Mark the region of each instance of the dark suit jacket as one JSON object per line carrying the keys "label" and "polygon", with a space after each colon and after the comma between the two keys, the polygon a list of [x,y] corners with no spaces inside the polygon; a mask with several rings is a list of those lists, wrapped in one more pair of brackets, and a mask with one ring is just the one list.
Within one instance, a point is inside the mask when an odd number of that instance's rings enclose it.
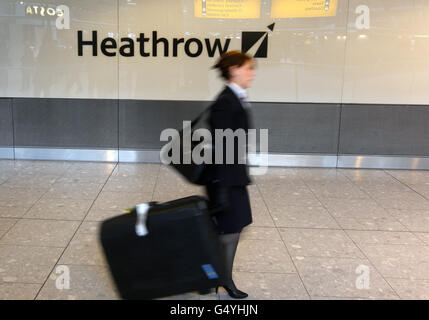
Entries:
{"label": "dark suit jacket", "polygon": [[[242,129],[247,133],[250,121],[250,111],[244,109],[239,99],[233,91],[227,86],[226,86],[211,106],[210,111],[210,115],[208,121],[212,132],[213,144],[215,144],[215,129],[232,129],[233,132],[238,129]],[[233,164],[226,164],[226,141],[224,138],[223,149],[223,154],[224,158],[222,164],[214,164],[216,145],[213,151],[213,164],[208,166],[207,179],[211,181],[218,180],[219,186],[244,186],[251,183],[248,172],[248,168],[246,164],[242,164],[238,163],[238,154],[245,155],[247,154],[246,140],[244,146],[241,144],[240,145],[238,139],[234,139],[234,160]],[[244,152],[242,151],[244,147]]]}

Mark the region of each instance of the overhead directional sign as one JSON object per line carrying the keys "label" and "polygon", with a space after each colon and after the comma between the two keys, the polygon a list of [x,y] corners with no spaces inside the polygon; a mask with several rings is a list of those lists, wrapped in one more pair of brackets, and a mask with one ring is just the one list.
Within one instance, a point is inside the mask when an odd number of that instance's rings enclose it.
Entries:
{"label": "overhead directional sign", "polygon": [[194,6],[195,16],[199,18],[206,18],[229,19],[241,19],[260,18],[260,0],[194,0]]}
{"label": "overhead directional sign", "polygon": [[336,16],[338,4],[338,0],[271,0],[271,18],[294,18],[317,17],[323,17]]}

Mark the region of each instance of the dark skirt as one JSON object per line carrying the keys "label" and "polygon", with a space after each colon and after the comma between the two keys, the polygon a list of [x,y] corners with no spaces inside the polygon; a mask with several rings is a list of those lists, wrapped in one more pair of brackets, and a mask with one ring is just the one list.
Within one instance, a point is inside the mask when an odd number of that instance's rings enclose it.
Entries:
{"label": "dark skirt", "polygon": [[215,218],[218,228],[219,234],[236,233],[241,232],[244,227],[252,223],[252,218],[251,207],[248,193],[247,186],[235,186],[221,187],[216,183],[211,183],[206,185],[206,191],[211,207],[215,207],[224,204],[226,209],[222,212],[216,215]]}

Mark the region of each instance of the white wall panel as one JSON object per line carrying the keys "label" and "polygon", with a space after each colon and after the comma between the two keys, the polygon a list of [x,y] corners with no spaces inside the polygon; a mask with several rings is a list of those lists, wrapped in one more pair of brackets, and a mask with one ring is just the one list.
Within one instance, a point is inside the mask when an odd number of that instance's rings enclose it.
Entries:
{"label": "white wall panel", "polygon": [[[269,36],[268,45],[268,57],[257,59],[257,77],[249,94],[252,101],[297,102],[340,102],[342,83],[344,51],[344,40],[338,41],[337,36],[345,34],[346,26],[346,3],[340,3],[336,15],[331,17],[303,18],[290,19],[282,18],[271,18],[270,1],[261,1],[260,19],[209,19],[194,17],[194,1],[136,2],[132,4],[126,0],[120,0],[120,34],[129,34],[141,32],[149,33],[154,30],[158,31],[158,36],[163,35],[172,42],[170,38],[197,38],[201,40],[207,38],[213,41],[220,38],[223,44],[229,38],[231,42],[228,49],[241,50],[242,31],[267,31]],[[209,58],[205,50],[198,58],[190,58],[179,50],[177,57],[171,57],[171,47],[169,57],[120,57],[120,97],[134,99],[208,100],[212,99],[218,91],[222,84],[216,71],[210,69],[217,57]],[[275,26],[273,33],[266,27],[274,22]]]}
{"label": "white wall panel", "polygon": [[[203,17],[197,12],[203,5],[197,0],[90,0],[54,0],[49,2],[52,7],[63,4],[70,6],[71,30],[56,30],[55,18],[26,13],[25,7],[37,4],[24,1],[3,0],[0,5],[0,97],[13,97],[111,98],[165,100],[212,100],[222,85],[216,71],[210,69],[219,54],[209,58],[205,46],[200,56],[192,58],[185,55],[183,42],[179,47],[177,58],[172,56],[173,38],[198,38],[204,45],[204,39],[225,41],[230,38],[229,49],[241,49],[242,31],[268,31],[268,57],[258,59],[257,77],[250,91],[250,99],[254,101],[280,102],[420,104],[429,104],[429,91],[427,85],[429,78],[429,1],[423,0],[330,0],[331,7],[328,11],[303,10],[297,2],[296,10],[271,13],[271,3],[277,11],[283,0],[250,0],[236,3],[249,6],[245,14],[247,18],[237,18],[237,13],[224,13],[224,18]],[[136,40],[140,32],[152,38],[152,31],[157,31],[159,37],[166,37],[169,42],[169,57],[162,56],[163,45],[159,45],[158,56],[141,57]],[[135,41],[135,56],[121,57],[118,49],[110,51],[118,53],[113,57],[105,56],[100,50],[101,40],[111,36],[121,45],[120,38],[129,36]],[[88,45],[80,58],[77,53],[77,30],[84,31],[84,40],[92,39],[92,31],[98,31],[98,56],[94,57]],[[355,23],[357,15],[355,11],[359,5],[367,5],[370,11],[370,29],[358,30]],[[267,26],[275,21],[274,31],[270,31]],[[151,54],[151,39],[146,45]],[[190,49],[196,50],[195,43]]]}
{"label": "white wall panel", "polygon": [[[429,77],[429,65],[427,57],[429,52],[429,17],[428,12],[429,2],[425,1],[403,0],[350,0],[349,20],[348,27],[343,102],[347,103],[404,104],[429,104],[429,92],[427,88]],[[360,5],[368,6],[370,14],[370,28],[362,30],[358,29],[355,22],[357,17],[355,10]]]}
{"label": "white wall panel", "polygon": [[57,30],[55,23],[56,18],[47,15],[41,16],[41,9],[33,9],[33,15],[26,13],[26,7],[35,5],[40,6],[41,2],[2,0],[0,8],[0,32],[1,36],[0,75],[0,97],[50,97],[73,98],[118,98],[118,93],[117,59],[100,56],[93,58],[79,57],[77,53],[77,35],[76,30],[98,30],[99,34],[117,33],[117,0],[65,1],[54,0],[43,6],[47,8],[63,4],[69,5],[71,16],[71,30]]}

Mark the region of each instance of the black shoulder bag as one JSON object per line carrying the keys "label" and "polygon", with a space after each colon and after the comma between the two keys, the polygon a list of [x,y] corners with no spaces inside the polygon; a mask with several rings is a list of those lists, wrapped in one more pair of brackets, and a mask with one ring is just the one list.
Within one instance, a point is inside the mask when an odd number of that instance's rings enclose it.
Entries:
{"label": "black shoulder bag", "polygon": [[[173,138],[169,143],[171,144],[178,143],[180,146],[180,159],[179,163],[170,162],[168,165],[172,166],[175,170],[179,172],[186,180],[194,184],[201,185],[205,184],[204,174],[207,167],[207,163],[196,164],[191,157],[191,163],[187,164],[183,163],[184,143],[184,134],[182,129],[177,137]],[[195,129],[194,127],[210,109],[210,107],[208,107],[191,122],[191,138]],[[200,141],[191,141],[190,150],[191,154]],[[167,155],[171,157],[172,149],[167,151],[161,152],[161,157],[165,157]],[[204,149],[201,151],[204,152]]]}

